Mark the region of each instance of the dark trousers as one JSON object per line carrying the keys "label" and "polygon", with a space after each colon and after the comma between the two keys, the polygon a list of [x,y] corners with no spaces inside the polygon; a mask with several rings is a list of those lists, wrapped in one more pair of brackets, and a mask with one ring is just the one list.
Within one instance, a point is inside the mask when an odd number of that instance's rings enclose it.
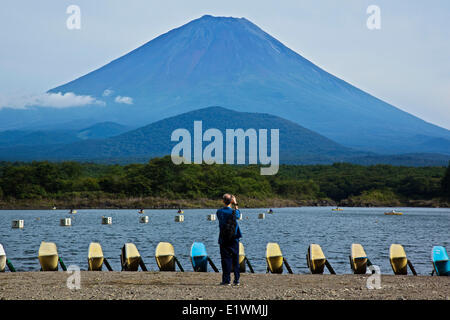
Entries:
{"label": "dark trousers", "polygon": [[221,261],[223,274],[222,277],[222,282],[226,283],[230,283],[230,275],[232,268],[234,272],[234,282],[238,284],[240,276],[239,255],[239,241],[237,238],[232,244],[228,245],[221,244],[220,247]]}

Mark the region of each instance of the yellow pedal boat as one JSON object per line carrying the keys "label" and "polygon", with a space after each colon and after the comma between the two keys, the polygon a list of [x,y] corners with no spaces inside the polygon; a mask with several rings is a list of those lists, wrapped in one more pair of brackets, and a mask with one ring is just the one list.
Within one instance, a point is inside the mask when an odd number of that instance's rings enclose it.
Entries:
{"label": "yellow pedal boat", "polygon": [[91,271],[101,271],[102,269],[103,264],[104,260],[104,256],[102,250],[102,248],[100,244],[95,242],[91,242],[89,246],[88,253],[88,270]]}
{"label": "yellow pedal boat", "polygon": [[157,246],[155,252],[155,258],[160,271],[175,271],[175,253],[174,248],[172,244],[167,242],[160,242]]}
{"label": "yellow pedal boat", "polygon": [[141,260],[141,256],[138,250],[134,244],[132,243],[127,243],[123,246],[121,256],[120,255],[121,260],[122,270],[125,271],[138,271],[138,268]]}
{"label": "yellow pedal boat", "polygon": [[360,244],[355,244],[355,243],[351,245],[351,253],[350,260],[351,268],[355,274],[365,274],[367,270],[367,266],[368,258],[366,254],[362,245]]}
{"label": "yellow pedal boat", "polygon": [[42,271],[57,271],[58,269],[58,260],[59,258],[57,250],[56,244],[51,242],[42,242],[39,249],[38,256]]}
{"label": "yellow pedal boat", "polygon": [[307,263],[310,270],[312,274],[323,274],[324,269],[326,261],[326,258],[319,244],[311,244],[308,248],[307,259]]}
{"label": "yellow pedal boat", "polygon": [[408,260],[404,249],[402,245],[398,244],[392,244],[390,247],[390,263],[393,270],[394,274],[399,275],[405,275],[407,274],[407,270]]}
{"label": "yellow pedal boat", "polygon": [[400,212],[394,210],[390,210],[392,211],[384,212],[385,215],[404,215],[402,214],[404,213]]}
{"label": "yellow pedal boat", "polygon": [[283,256],[280,248],[278,244],[279,243],[268,243],[266,249],[266,259],[268,270],[272,273],[276,273],[281,274],[283,271]]}

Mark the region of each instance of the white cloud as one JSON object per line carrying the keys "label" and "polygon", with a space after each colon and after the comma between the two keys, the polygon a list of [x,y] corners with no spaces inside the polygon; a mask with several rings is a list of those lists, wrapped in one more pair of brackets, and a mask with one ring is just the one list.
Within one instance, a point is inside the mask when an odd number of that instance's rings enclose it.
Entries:
{"label": "white cloud", "polygon": [[63,108],[80,106],[91,105],[105,105],[104,102],[93,97],[88,95],[77,95],[71,92],[63,93],[60,92],[56,93],[46,93],[34,95],[22,96],[16,97],[12,97],[0,96],[0,109],[7,107],[17,109],[25,109],[31,106],[36,106],[58,108]]}
{"label": "white cloud", "polygon": [[133,104],[133,99],[131,97],[125,96],[121,97],[123,96],[116,96],[115,101],[117,103],[131,104],[129,105]]}
{"label": "white cloud", "polygon": [[102,95],[105,97],[110,96],[113,92],[114,94],[114,91],[110,89],[106,89],[106,91],[105,89]]}

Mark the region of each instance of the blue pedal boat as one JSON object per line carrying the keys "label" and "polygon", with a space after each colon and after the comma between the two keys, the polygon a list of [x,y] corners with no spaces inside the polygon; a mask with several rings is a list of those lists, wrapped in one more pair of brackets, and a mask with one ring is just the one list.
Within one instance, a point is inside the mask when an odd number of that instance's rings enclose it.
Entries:
{"label": "blue pedal boat", "polygon": [[442,246],[434,246],[432,249],[432,260],[433,266],[435,271],[438,276],[450,276],[450,264],[448,255],[446,249]]}
{"label": "blue pedal boat", "polygon": [[208,256],[206,250],[206,248],[204,244],[200,242],[194,242],[191,247],[191,251],[190,256],[191,261],[194,271],[199,272],[207,272],[208,260]]}

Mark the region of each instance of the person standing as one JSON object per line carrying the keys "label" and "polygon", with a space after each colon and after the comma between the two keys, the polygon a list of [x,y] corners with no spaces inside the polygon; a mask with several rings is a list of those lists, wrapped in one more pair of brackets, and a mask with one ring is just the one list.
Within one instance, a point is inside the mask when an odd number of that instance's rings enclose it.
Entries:
{"label": "person standing", "polygon": [[[231,270],[234,269],[234,285],[239,285],[240,274],[239,257],[239,240],[242,236],[237,220],[240,218],[240,213],[235,196],[230,194],[224,194],[223,197],[224,207],[217,210],[216,214],[219,221],[219,240],[222,269],[222,280],[221,285],[230,285],[230,278]],[[234,210],[232,207],[234,204]]]}

